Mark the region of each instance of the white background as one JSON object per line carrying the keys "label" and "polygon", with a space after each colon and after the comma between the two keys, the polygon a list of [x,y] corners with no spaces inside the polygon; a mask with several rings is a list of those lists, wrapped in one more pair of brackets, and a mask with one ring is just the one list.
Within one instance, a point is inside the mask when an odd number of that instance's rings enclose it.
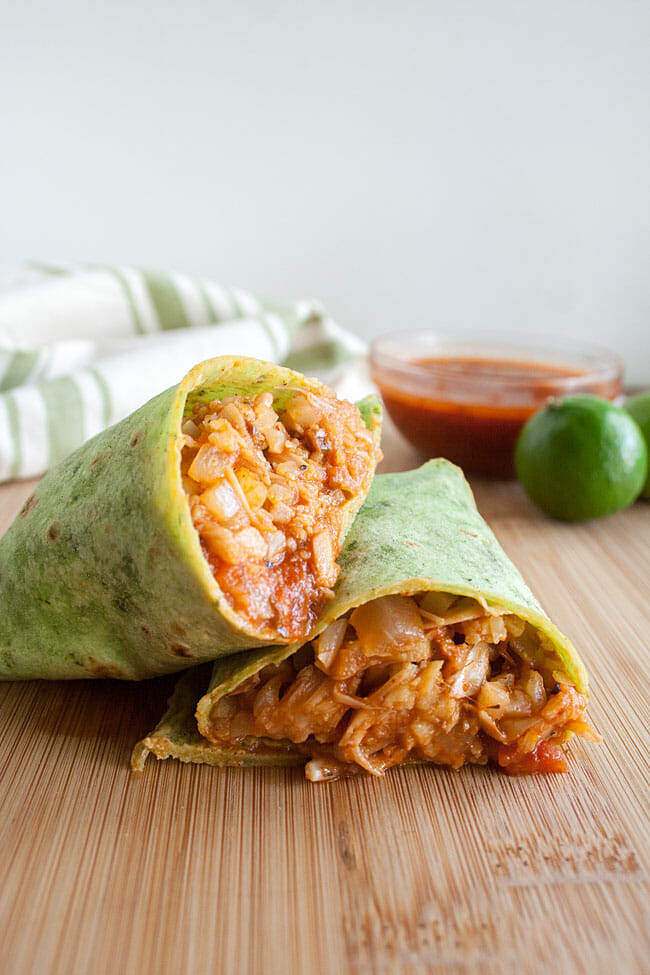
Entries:
{"label": "white background", "polygon": [[271,300],[318,296],[340,323],[367,337],[397,328],[435,326],[548,332],[599,341],[624,353],[629,383],[650,385],[650,8],[647,0],[442,0],[285,2],[89,0],[0,0],[0,258],[116,262],[184,270],[248,288]]}

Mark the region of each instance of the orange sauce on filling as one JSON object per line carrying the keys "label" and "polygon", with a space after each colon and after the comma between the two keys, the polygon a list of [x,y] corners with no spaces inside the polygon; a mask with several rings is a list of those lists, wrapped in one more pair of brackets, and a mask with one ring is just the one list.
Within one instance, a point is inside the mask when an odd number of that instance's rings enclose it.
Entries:
{"label": "orange sauce on filling", "polygon": [[545,741],[540,741],[532,752],[518,756],[515,744],[514,746],[498,745],[498,765],[510,775],[527,775],[541,773],[562,773],[567,771],[566,761],[561,749],[558,745]]}
{"label": "orange sauce on filling", "polygon": [[[398,429],[415,447],[428,456],[444,456],[468,472],[503,478],[514,477],[514,448],[520,430],[528,418],[545,404],[550,397],[564,395],[563,381],[587,374],[582,370],[550,363],[459,356],[455,357],[433,357],[413,360],[413,364],[430,370],[431,380],[426,391],[421,380],[418,393],[400,388],[399,373],[376,369],[373,377],[379,387],[387,410]],[[612,399],[620,393],[620,379],[598,380],[582,391]],[[502,389],[494,389],[500,377],[505,381]]]}
{"label": "orange sauce on filling", "polygon": [[[292,641],[302,638],[311,628],[324,602],[322,589],[317,585],[310,562],[301,558],[295,553],[288,554],[279,565],[270,566],[263,562],[231,565],[214,556],[206,547],[202,546],[204,555],[210,566],[217,582],[235,611],[242,613],[256,626],[272,625],[282,638]],[[271,619],[268,612],[269,604],[272,610]]]}

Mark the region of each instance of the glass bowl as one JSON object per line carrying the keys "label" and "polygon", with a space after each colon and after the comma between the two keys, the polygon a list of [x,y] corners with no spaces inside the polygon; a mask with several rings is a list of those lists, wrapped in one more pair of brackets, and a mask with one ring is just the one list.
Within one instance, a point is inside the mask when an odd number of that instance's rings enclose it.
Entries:
{"label": "glass bowl", "polygon": [[375,340],[370,347],[370,370],[390,417],[407,440],[427,457],[442,456],[460,465],[466,472],[504,478],[514,477],[513,450],[520,430],[527,419],[550,399],[580,393],[594,394],[613,400],[621,394],[623,365],[618,355],[598,347],[556,339],[502,333],[482,334],[409,331],[391,333]]}

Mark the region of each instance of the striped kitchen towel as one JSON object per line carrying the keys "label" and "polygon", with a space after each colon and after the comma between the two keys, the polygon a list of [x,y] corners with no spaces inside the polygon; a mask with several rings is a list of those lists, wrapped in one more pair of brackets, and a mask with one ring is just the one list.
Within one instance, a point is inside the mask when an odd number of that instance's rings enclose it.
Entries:
{"label": "striped kitchen towel", "polygon": [[365,367],[365,343],[330,320],[317,302],[304,301],[284,306],[264,303],[246,291],[180,273],[145,271],[129,267],[29,265],[0,271],[0,481],[38,476],[90,437],[118,421],[159,392],[178,382],[195,363],[220,354],[240,354],[285,364],[324,380],[348,398],[358,398],[371,390]]}

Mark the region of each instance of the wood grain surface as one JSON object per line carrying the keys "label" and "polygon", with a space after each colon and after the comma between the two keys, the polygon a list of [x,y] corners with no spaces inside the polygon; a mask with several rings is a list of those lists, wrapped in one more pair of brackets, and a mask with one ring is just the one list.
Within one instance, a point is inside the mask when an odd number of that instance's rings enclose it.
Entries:
{"label": "wood grain surface", "polygon": [[[592,975],[650,971],[649,852],[650,589],[649,585],[650,505],[642,503],[602,521],[574,526],[553,522],[536,511],[515,484],[474,483],[479,507],[553,619],[574,640],[591,674],[591,718],[604,739],[602,745],[572,742],[568,775],[511,779],[489,768],[468,768],[458,772],[426,766],[392,771],[383,779],[359,778],[317,786],[304,781],[300,770],[218,769],[149,760],[143,776],[132,776],[127,765],[132,745],[158,721],[174,678],[131,684],[108,681],[0,684],[0,970],[15,975],[27,973],[165,975],[169,973],[343,973],[588,972]],[[17,482],[0,489],[0,534],[6,528],[33,485]],[[384,470],[415,466],[418,458],[389,430]]]}

